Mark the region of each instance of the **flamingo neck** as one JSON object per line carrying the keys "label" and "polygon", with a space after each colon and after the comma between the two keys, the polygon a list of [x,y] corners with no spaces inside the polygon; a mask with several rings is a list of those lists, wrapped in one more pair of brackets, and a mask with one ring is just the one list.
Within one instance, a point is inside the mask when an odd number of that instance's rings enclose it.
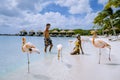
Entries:
{"label": "flamingo neck", "polygon": [[22,51],[25,52],[25,50],[23,49],[23,45],[24,46],[26,42],[24,40],[22,43]]}
{"label": "flamingo neck", "polygon": [[26,42],[23,42],[23,44],[24,46]]}
{"label": "flamingo neck", "polygon": [[24,46],[26,42],[24,40],[22,43],[23,47]]}
{"label": "flamingo neck", "polygon": [[94,46],[95,44],[95,40],[96,34],[93,34],[93,37],[92,42]]}

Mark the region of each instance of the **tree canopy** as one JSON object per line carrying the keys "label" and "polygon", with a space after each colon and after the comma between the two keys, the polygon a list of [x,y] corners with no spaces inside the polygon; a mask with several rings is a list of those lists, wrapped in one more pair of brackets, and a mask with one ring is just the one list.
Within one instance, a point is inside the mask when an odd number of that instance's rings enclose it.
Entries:
{"label": "tree canopy", "polygon": [[119,30],[120,30],[120,23],[119,25],[120,21],[120,0],[109,0],[107,4],[105,5],[104,9],[100,12],[98,14],[94,19],[93,23],[101,27],[102,30],[109,29],[109,30],[112,29],[113,30],[113,34],[116,35],[115,28]]}

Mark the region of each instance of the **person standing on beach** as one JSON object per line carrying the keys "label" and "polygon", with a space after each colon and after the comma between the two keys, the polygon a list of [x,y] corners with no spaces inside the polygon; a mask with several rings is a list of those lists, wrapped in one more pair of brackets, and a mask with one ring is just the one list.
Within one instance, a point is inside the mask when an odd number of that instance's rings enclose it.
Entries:
{"label": "person standing on beach", "polygon": [[79,34],[76,36],[77,40],[75,42],[75,46],[73,50],[74,51],[69,54],[73,55],[80,54],[80,49],[83,55],[84,54],[81,44],[81,38]]}
{"label": "person standing on beach", "polygon": [[47,51],[47,47],[50,46],[49,51],[50,53],[53,46],[51,38],[50,39],[49,29],[51,25],[52,24],[47,23],[49,24],[46,24],[46,28],[43,34],[44,36],[44,40],[45,46],[44,50],[45,54]]}

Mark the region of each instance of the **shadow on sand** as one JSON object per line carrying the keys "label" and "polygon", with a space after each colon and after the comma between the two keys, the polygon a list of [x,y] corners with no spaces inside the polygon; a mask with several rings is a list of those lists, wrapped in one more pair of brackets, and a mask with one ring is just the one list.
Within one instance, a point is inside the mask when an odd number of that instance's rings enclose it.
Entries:
{"label": "shadow on sand", "polygon": [[104,65],[116,66],[120,66],[120,63],[107,63]]}
{"label": "shadow on sand", "polygon": [[51,78],[45,75],[37,74],[32,74],[33,77],[40,80],[51,80]]}
{"label": "shadow on sand", "polygon": [[72,66],[72,65],[66,62],[62,61],[66,67],[70,69]]}
{"label": "shadow on sand", "polygon": [[[84,53],[83,55],[86,55],[86,56],[91,56],[91,54],[88,53]],[[81,55],[82,55],[82,54]]]}

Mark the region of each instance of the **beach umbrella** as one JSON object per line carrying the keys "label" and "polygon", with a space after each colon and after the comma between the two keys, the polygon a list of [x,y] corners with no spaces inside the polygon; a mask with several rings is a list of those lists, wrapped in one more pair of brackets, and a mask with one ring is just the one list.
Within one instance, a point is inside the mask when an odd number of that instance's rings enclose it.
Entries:
{"label": "beach umbrella", "polygon": [[24,36],[22,39],[22,51],[27,53],[28,65],[28,74],[30,71],[29,65],[30,63],[29,54],[33,53],[37,53],[40,54],[39,48],[38,50],[32,43],[28,42],[26,44],[26,38]]}

